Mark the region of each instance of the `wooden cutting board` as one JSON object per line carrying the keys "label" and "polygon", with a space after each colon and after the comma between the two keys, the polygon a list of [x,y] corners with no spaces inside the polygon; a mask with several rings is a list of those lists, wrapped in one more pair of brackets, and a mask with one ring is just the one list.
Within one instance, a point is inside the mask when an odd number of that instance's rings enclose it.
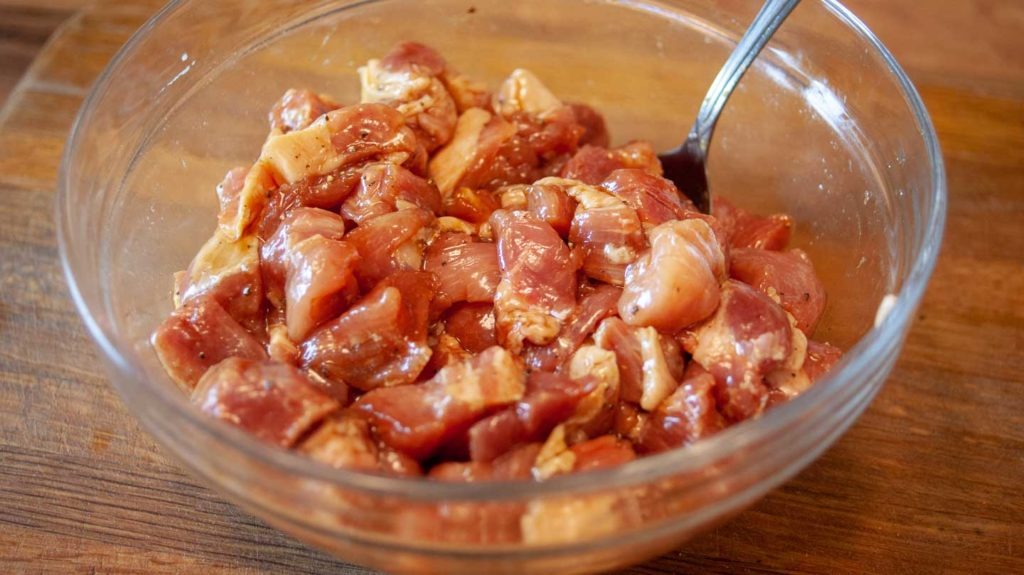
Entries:
{"label": "wooden cutting board", "polygon": [[[860,421],[820,460],[731,523],[629,573],[725,572],[730,573],[1024,573],[1024,2],[993,0],[851,0],[847,3],[887,43],[918,85],[933,116],[947,160],[951,211],[940,263],[903,354],[887,386]],[[159,3],[151,1],[0,0],[0,101],[8,100],[0,115],[0,573],[360,573],[366,570],[342,564],[281,534],[241,512],[182,473],[138,427],[109,386],[67,294],[59,266],[52,215],[57,166],[66,135],[86,91],[113,53]]]}

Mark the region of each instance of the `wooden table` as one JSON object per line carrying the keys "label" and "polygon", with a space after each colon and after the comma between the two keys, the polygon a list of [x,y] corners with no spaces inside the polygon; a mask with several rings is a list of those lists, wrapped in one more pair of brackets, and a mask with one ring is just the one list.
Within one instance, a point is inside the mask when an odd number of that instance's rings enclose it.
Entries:
{"label": "wooden table", "polygon": [[[949,177],[950,211],[942,257],[917,321],[889,384],[855,427],[815,464],[731,523],[629,573],[707,572],[776,573],[1024,573],[1024,2],[996,0],[849,0],[848,5],[865,19],[911,73],[931,112],[943,144]],[[107,2],[83,7],[83,0],[0,0],[0,103],[6,98],[0,125],[0,573],[363,573],[307,548],[235,509],[182,473],[137,426],[108,385],[68,296],[58,263],[52,215],[56,171],[65,136],[87,89],[114,51],[156,6],[153,2]],[[203,523],[203,537],[191,527]]]}

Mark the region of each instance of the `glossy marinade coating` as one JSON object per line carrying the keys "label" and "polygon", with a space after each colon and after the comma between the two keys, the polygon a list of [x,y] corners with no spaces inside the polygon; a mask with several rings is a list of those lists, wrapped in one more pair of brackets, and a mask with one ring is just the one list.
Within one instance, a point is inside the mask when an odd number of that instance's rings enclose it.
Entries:
{"label": "glossy marinade coating", "polygon": [[[429,47],[407,42],[360,69],[361,102],[344,104],[307,89],[290,90],[270,109],[270,133],[255,164],[231,170],[217,189],[220,209],[214,234],[175,282],[175,309],[153,335],[153,346],[172,379],[191,394],[198,408],[257,437],[335,467],[445,481],[534,480],[620,465],[643,455],[685,446],[787,401],[824,375],[842,354],[836,347],[811,339],[826,304],[825,291],[806,252],[786,249],[794,222],[786,215],[757,216],[720,199],[711,215],[700,214],[662,173],[653,147],[639,140],[613,148],[602,116],[586,104],[563,102],[533,73],[517,68],[494,92],[462,75]],[[542,510],[522,511],[527,532],[543,519]]]}

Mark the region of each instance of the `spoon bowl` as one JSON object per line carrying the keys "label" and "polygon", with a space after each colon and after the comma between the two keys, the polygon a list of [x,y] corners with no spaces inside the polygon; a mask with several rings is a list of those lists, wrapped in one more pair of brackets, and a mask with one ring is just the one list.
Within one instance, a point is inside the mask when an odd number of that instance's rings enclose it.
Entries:
{"label": "spoon bowl", "polygon": [[800,0],[767,0],[746,31],[716,77],[703,101],[697,117],[684,143],[679,147],[659,155],[665,176],[703,213],[710,213],[711,200],[706,171],[706,161],[711,138],[718,119],[726,103],[742,77],[774,34],[796,6]]}

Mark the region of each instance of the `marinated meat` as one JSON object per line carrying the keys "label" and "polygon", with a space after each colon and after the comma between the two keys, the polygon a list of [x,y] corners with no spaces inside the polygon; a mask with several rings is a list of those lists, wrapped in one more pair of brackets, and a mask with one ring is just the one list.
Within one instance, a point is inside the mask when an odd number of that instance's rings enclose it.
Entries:
{"label": "marinated meat", "polygon": [[440,77],[445,67],[444,60],[435,52],[424,46],[407,43],[398,46],[381,60],[372,59],[359,70],[362,89],[361,100],[365,103],[383,103],[393,107],[401,113],[423,147],[429,153],[448,142],[453,135],[458,115],[456,104]]}
{"label": "marinated meat", "polygon": [[402,115],[390,107],[379,104],[359,104],[326,113],[306,128],[285,133],[272,134],[265,142],[259,158],[250,171],[239,194],[239,207],[236,218],[222,227],[228,239],[238,239],[267,205],[267,197],[278,184],[295,184],[319,177],[339,177],[334,175],[347,168],[374,161],[385,161],[401,165],[415,156],[418,145],[414,133],[406,125]]}
{"label": "marinated meat", "polygon": [[[174,310],[155,331],[151,341],[170,378],[206,413],[334,468],[452,482],[535,480],[619,466],[645,455],[687,446],[797,396],[818,381],[842,358],[839,348],[809,339],[825,312],[825,290],[805,252],[786,249],[794,224],[787,214],[759,216],[716,197],[711,215],[700,213],[663,174],[652,144],[637,140],[612,149],[605,119],[593,107],[562,101],[536,73],[516,68],[495,91],[461,74],[431,47],[407,41],[360,68],[361,104],[343,106],[311,90],[289,90],[270,110],[270,132],[253,164],[230,170],[217,187],[217,229],[185,270],[174,275]],[[642,520],[619,496],[592,495],[524,503],[403,505],[395,515],[403,533],[469,543],[558,542],[589,534],[612,534]]]}
{"label": "marinated meat", "polygon": [[617,303],[622,291],[610,285],[599,285],[582,296],[575,310],[554,341],[544,346],[526,345],[523,355],[528,366],[535,370],[552,371],[559,369],[576,351],[591,334],[602,320],[617,313]]}
{"label": "marinated meat", "polygon": [[324,114],[341,107],[329,98],[309,90],[301,89],[289,89],[279,101],[275,103],[269,114],[269,122],[271,131],[278,131],[285,133],[306,128]]}
{"label": "marinated meat", "polygon": [[341,168],[325,175],[310,176],[294,183],[282,184],[269,192],[265,205],[254,223],[254,233],[263,240],[272,237],[287,215],[294,210],[301,208],[318,208],[335,213],[346,198],[354,192],[360,180],[362,165]]}
{"label": "marinated meat", "polygon": [[288,212],[280,221],[274,234],[265,239],[259,250],[259,262],[268,300],[277,308],[284,309],[284,291],[289,263],[295,246],[307,239],[318,235],[330,240],[342,240],[346,231],[345,221],[338,215],[323,209],[299,207]]}
{"label": "marinated meat", "polygon": [[371,289],[380,281],[398,271],[414,271],[422,268],[426,239],[420,232],[429,232],[426,227],[434,221],[434,216],[428,211],[416,208],[409,208],[372,218],[356,228],[346,236],[345,241],[356,249],[360,257],[355,273],[361,287],[365,291]]}
{"label": "marinated meat", "polygon": [[471,354],[477,354],[490,347],[497,345],[496,326],[493,306],[488,304],[461,304],[452,309],[447,315],[444,321],[445,332],[456,339],[461,347]]}
{"label": "marinated meat", "polygon": [[630,442],[611,435],[605,435],[573,445],[570,449],[574,456],[573,472],[589,471],[614,467],[630,462],[636,458],[636,453],[633,446]]}
{"label": "marinated meat", "polygon": [[614,353],[619,373],[622,399],[640,405],[643,409],[651,411],[676,389],[683,374],[684,365],[681,349],[673,339],[663,336],[652,327],[632,328],[616,317],[611,317],[603,321],[594,337],[596,344]]}
{"label": "marinated meat", "polygon": [[672,333],[706,318],[713,313],[718,305],[720,296],[719,283],[725,273],[724,255],[712,230],[703,220],[691,219],[682,221],[669,221],[649,231],[650,249],[626,269],[624,291],[619,302],[619,314],[627,324],[637,326],[650,326],[667,333]]}
{"label": "marinated meat", "polygon": [[807,355],[803,367],[804,370],[811,382],[816,381],[826,374],[842,357],[842,351],[838,348],[828,343],[812,341],[807,341]]}
{"label": "marinated meat", "polygon": [[510,123],[481,108],[472,108],[459,115],[452,139],[430,159],[429,172],[431,178],[437,185],[444,197],[460,187],[464,186],[463,182],[472,171],[482,169],[483,165],[493,161],[502,145],[515,136],[515,127]]}
{"label": "marinated meat", "polygon": [[442,211],[447,216],[455,217],[476,225],[485,224],[492,213],[500,207],[500,200],[488,189],[474,189],[466,187],[461,187],[444,197]]}
{"label": "marinated meat", "polygon": [[614,424],[617,404],[621,394],[620,378],[614,353],[600,348],[594,345],[584,345],[577,350],[570,359],[568,371],[570,378],[582,383],[588,391],[577,405],[573,413],[564,423],[566,433],[574,441],[595,437],[608,432]]}
{"label": "marinated meat", "polygon": [[529,213],[499,210],[492,215],[491,224],[497,239],[497,252],[503,276],[497,288],[494,301],[499,341],[515,353],[519,352],[526,341],[538,345],[544,345],[552,341],[559,333],[562,326],[575,307],[575,264],[568,248],[551,226]]}
{"label": "marinated meat", "polygon": [[344,313],[315,331],[301,345],[301,360],[303,367],[313,370],[328,379],[342,382],[361,390],[370,390],[378,387],[408,384],[414,381],[430,359],[431,350],[427,344],[428,311],[434,288],[434,277],[428,272],[396,272],[383,281]]}
{"label": "marinated meat", "polygon": [[231,357],[219,363],[206,372],[192,393],[192,401],[205,413],[243,429],[262,440],[289,448],[306,432],[339,407],[337,402],[319,389],[296,367],[280,363]]}
{"label": "marinated meat", "polygon": [[215,187],[219,205],[218,226],[230,226],[238,218],[240,207],[240,196],[250,169],[246,167],[237,167],[228,171],[222,181]]}
{"label": "marinated meat", "polygon": [[314,459],[335,468],[354,469],[404,476],[422,476],[422,469],[416,461],[381,444],[373,437],[369,422],[361,413],[349,410],[328,418],[321,426],[298,446],[298,451]]}
{"label": "marinated meat", "polygon": [[293,246],[287,261],[285,291],[286,324],[289,338],[294,341],[303,341],[313,329],[327,321],[336,317],[358,298],[359,290],[355,272],[361,261],[359,252],[347,242],[330,239],[321,235],[315,235]]}
{"label": "marinated meat", "polygon": [[721,226],[725,231],[730,246],[734,248],[750,248],[770,250],[782,250],[787,246],[791,235],[793,223],[791,218],[784,214],[775,214],[768,216],[759,216],[737,207],[725,198],[716,198],[712,206],[712,215],[719,221]]}
{"label": "marinated meat", "polygon": [[300,352],[296,343],[288,337],[287,326],[282,323],[269,324],[268,331],[268,339],[266,351],[270,359],[280,362],[294,365],[298,365],[299,361]]}
{"label": "marinated meat", "polygon": [[186,301],[164,321],[153,334],[152,342],[158,357],[170,377],[184,390],[191,391],[202,376],[209,368],[225,359],[233,357],[258,360],[266,358],[266,353],[258,341],[231,317],[213,297],[203,296]]}
{"label": "marinated meat", "polygon": [[639,169],[655,176],[662,176],[662,167],[652,146],[648,142],[637,141],[631,142],[621,147],[609,150],[603,145],[584,141],[585,137],[581,139],[582,146],[562,168],[560,175],[565,178],[578,180],[591,185],[599,185],[615,171],[621,169]]}
{"label": "marinated meat", "polygon": [[[491,461],[447,462],[436,465],[431,470],[429,477],[434,480],[467,483],[471,482],[523,480],[532,478],[532,470],[541,447],[540,443],[532,443],[514,448]],[[512,504],[507,511],[512,520],[517,522],[518,514],[522,512]]]}
{"label": "marinated meat", "polygon": [[248,235],[237,240],[231,240],[218,231],[201,248],[176,286],[178,304],[208,295],[215,300],[241,325],[253,334],[261,333],[264,321],[263,284],[260,269],[259,244],[256,237]]}
{"label": "marinated meat", "polygon": [[685,219],[688,214],[697,211],[693,206],[670,181],[641,169],[616,169],[601,182],[601,187],[623,200],[629,207],[633,208],[644,223],[656,226],[666,222]]}
{"label": "marinated meat", "polygon": [[532,73],[517,69],[505,82],[495,99],[493,112],[480,108],[471,108],[460,114],[452,139],[431,159],[429,168],[431,176],[445,196],[460,188],[495,190],[505,185],[530,183],[543,176],[556,174],[575,152],[586,129],[578,123],[572,107],[562,104]]}
{"label": "marinated meat", "polygon": [[521,398],[525,390],[525,374],[507,351],[499,347],[492,347],[470,360],[447,366],[439,371],[430,381],[413,385],[375,389],[360,397],[354,407],[366,413],[383,441],[392,448],[421,461],[429,457],[446,442],[452,440],[490,410],[510,405]]}
{"label": "marinated meat", "polygon": [[573,102],[568,104],[572,111],[576,121],[583,129],[582,135],[578,138],[580,146],[587,146],[608,147],[610,140],[610,136],[603,116],[592,107],[586,104]]}
{"label": "marinated meat", "polygon": [[694,344],[690,350],[694,360],[707,370],[716,379],[715,394],[719,409],[731,422],[757,416],[764,408],[768,397],[768,390],[763,380],[765,375],[784,364],[792,351],[793,332],[785,311],[776,303],[752,287],[734,280],[728,280],[722,285],[721,302],[714,315],[694,330]]}
{"label": "marinated meat", "polygon": [[576,203],[566,192],[556,185],[545,185],[543,179],[528,188],[526,193],[527,205],[527,210],[541,220],[547,223],[564,238],[568,236],[570,228],[576,208]]}
{"label": "marinated meat", "polygon": [[725,428],[726,422],[717,410],[713,392],[716,384],[715,379],[710,375],[706,373],[684,380],[674,392],[658,405],[636,433],[635,445],[643,453],[655,453],[683,446],[715,433]]}
{"label": "marinated meat", "polygon": [[511,449],[520,445],[544,440],[558,424],[573,414],[577,405],[587,391],[585,385],[567,377],[545,372],[532,372],[529,377],[523,398],[511,406],[474,424],[469,430],[469,454],[472,461],[491,461]]}
{"label": "marinated meat", "polygon": [[435,239],[426,252],[425,269],[434,273],[438,282],[437,291],[434,297],[434,309],[440,312],[454,304],[462,302],[481,303],[493,303],[496,290],[502,276],[498,261],[498,251],[495,243],[479,242],[472,235],[463,234],[443,233]]}
{"label": "marinated meat", "polygon": [[604,435],[576,443],[570,446],[567,442],[563,426],[557,426],[541,448],[534,465],[533,474],[537,479],[547,479],[556,475],[609,468],[624,464],[636,458],[636,452],[629,441],[610,435]]}
{"label": "marinated meat", "polygon": [[[582,254],[582,270],[588,277],[617,286],[624,285],[626,268],[638,258],[647,245],[643,227],[636,211],[628,206],[620,199],[598,188],[562,179],[561,184],[578,203],[571,225],[569,240]],[[540,182],[548,182],[554,179],[545,179]]]}
{"label": "marinated meat", "polygon": [[441,212],[441,197],[436,187],[423,178],[419,177],[403,167],[388,163],[375,163],[365,167],[353,194],[347,198],[341,207],[341,214],[358,225],[374,217],[393,212],[404,207],[416,207],[437,214]]}
{"label": "marinated meat", "polygon": [[824,287],[818,278],[807,254],[801,250],[791,250],[786,252],[747,248],[737,248],[730,252],[730,273],[731,277],[756,288],[766,295],[777,300],[784,309],[795,317],[798,328],[808,335],[812,334],[825,308],[826,298]]}
{"label": "marinated meat", "polygon": [[519,113],[525,113],[536,117],[543,118],[554,113],[562,107],[562,103],[541,81],[536,75],[526,69],[515,69],[503,83],[496,97],[494,106],[497,113],[510,118]]}

